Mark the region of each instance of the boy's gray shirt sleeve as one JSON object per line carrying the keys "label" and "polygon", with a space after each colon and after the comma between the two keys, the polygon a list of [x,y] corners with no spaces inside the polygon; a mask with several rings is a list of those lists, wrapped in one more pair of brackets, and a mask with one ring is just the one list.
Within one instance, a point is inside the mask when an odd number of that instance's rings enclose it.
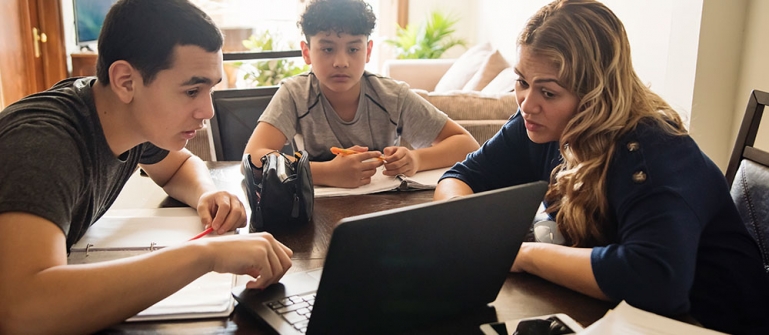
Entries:
{"label": "boy's gray shirt sleeve", "polygon": [[258,123],[265,122],[273,126],[282,132],[287,139],[292,139],[297,132],[298,113],[297,112],[297,103],[304,100],[292,95],[301,95],[301,92],[291,92],[287,85],[281,85],[260,117]]}
{"label": "boy's gray shirt sleeve", "polygon": [[402,138],[406,141],[414,148],[422,148],[431,146],[446,124],[448,120],[448,116],[414,92],[406,85],[402,85],[397,95],[401,101],[401,106],[398,107],[401,117],[400,123],[403,127]]}

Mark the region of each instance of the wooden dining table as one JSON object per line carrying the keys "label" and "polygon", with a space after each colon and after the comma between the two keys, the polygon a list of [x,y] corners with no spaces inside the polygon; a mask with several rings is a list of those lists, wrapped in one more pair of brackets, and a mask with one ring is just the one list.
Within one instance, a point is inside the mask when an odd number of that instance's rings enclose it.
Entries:
{"label": "wooden dining table", "polygon": [[[559,313],[565,313],[584,326],[589,326],[617,304],[595,299],[525,273],[510,273],[496,299],[486,307],[426,327],[412,330],[416,334],[480,334],[480,324]],[[275,237],[293,250],[291,273],[322,267],[332,231],[342,218],[433,201],[433,190],[397,191],[374,194],[324,198],[315,199],[313,217],[309,224],[286,231],[274,232]],[[123,334],[272,334],[271,329],[244,309],[236,306],[234,312],[227,318],[143,322],[126,322],[115,325],[100,332],[106,334],[118,333]],[[116,209],[179,207],[185,205],[169,197],[147,177],[136,172],[111,208]],[[238,162],[207,162],[212,177],[218,188],[237,194],[243,203],[248,204],[242,183],[243,179]]]}

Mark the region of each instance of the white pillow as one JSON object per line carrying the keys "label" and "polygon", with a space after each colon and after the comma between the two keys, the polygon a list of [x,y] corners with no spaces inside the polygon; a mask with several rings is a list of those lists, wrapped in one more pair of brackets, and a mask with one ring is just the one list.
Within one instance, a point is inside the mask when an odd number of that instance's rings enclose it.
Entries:
{"label": "white pillow", "polygon": [[480,91],[485,87],[503,70],[510,67],[510,65],[497,49],[494,52],[490,54],[480,68],[465,85],[461,90],[468,91]]}
{"label": "white pillow", "polygon": [[484,43],[470,48],[457,59],[441,78],[434,89],[435,92],[442,92],[454,90],[461,90],[478,71],[488,58],[494,51],[490,43]]}
{"label": "white pillow", "polygon": [[496,74],[498,75],[481,90],[482,93],[497,93],[510,92],[514,91],[516,82],[518,75],[514,72],[514,68],[509,67]]}

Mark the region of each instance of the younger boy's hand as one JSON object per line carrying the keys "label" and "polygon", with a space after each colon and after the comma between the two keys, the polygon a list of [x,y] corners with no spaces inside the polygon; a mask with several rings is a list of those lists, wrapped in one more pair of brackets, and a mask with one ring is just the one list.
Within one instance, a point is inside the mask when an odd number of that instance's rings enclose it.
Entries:
{"label": "younger boy's hand", "polygon": [[419,164],[417,156],[414,152],[405,147],[386,147],[384,150],[385,169],[382,174],[389,176],[394,176],[400,174],[407,176],[413,176],[419,169]]}
{"label": "younger boy's hand", "polygon": [[376,173],[376,169],[383,164],[382,160],[378,158],[382,155],[379,151],[364,151],[356,154],[342,155],[336,156],[331,162],[331,186],[349,188],[354,188],[371,183],[371,177]]}
{"label": "younger boy's hand", "polygon": [[239,227],[244,227],[246,224],[246,214],[245,207],[236,195],[225,191],[206,192],[199,198],[197,209],[199,215],[204,226],[211,226],[217,234],[222,234]]}

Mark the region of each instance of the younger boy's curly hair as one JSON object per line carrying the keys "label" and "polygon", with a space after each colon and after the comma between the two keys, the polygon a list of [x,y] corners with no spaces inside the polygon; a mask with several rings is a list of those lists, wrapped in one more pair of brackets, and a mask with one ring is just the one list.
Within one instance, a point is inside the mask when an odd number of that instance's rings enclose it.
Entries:
{"label": "younger boy's curly hair", "polygon": [[332,31],[338,34],[345,33],[352,35],[365,35],[369,37],[376,24],[376,18],[370,5],[362,0],[313,0],[307,7],[304,13],[297,24],[300,27],[308,42],[310,37],[322,32],[328,32]]}

